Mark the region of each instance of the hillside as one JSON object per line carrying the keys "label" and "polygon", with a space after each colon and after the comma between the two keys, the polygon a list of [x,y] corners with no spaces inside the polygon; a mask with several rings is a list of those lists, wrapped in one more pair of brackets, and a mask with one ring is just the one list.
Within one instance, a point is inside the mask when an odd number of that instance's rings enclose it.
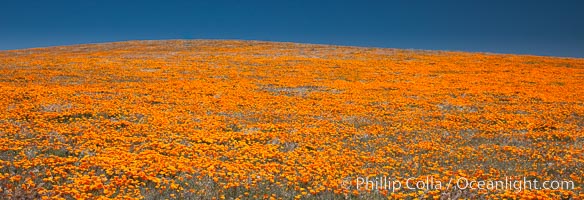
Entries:
{"label": "hillside", "polygon": [[[0,196],[14,199],[48,197],[77,198],[106,198],[267,199],[413,198],[584,198],[584,59],[497,54],[370,48],[253,41],[189,40],[136,41],[0,51]],[[464,180],[470,181],[554,181],[562,187],[550,188],[480,188],[455,184]]]}

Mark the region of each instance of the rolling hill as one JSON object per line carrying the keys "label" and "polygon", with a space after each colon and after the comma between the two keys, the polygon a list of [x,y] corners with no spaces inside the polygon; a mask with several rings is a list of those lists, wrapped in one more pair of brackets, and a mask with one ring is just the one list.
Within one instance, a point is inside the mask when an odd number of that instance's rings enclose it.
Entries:
{"label": "rolling hill", "polygon": [[584,198],[584,59],[498,54],[373,48],[253,41],[215,40],[168,40],[164,41],[135,41],[0,51],[0,195],[10,199],[47,197],[69,199],[129,198],[148,199],[172,198],[189,199],[351,199],[420,198],[424,199],[473,198]]}

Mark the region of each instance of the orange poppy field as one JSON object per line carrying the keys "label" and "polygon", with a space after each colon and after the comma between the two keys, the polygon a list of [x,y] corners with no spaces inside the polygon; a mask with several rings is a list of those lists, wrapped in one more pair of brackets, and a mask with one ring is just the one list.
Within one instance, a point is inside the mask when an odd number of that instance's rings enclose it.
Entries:
{"label": "orange poppy field", "polygon": [[0,51],[0,199],[349,199],[584,199],[584,59],[520,55],[357,47],[252,41],[213,40],[169,40],[165,41],[136,41]]}

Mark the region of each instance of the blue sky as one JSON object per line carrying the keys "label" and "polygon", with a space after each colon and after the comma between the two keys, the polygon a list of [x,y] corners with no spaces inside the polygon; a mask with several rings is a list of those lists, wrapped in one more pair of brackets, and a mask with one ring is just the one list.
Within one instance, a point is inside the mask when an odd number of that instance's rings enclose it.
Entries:
{"label": "blue sky", "polygon": [[241,39],[379,47],[471,51],[561,56],[566,57],[584,57],[584,1],[514,1],[510,0],[444,1],[342,1],[293,0],[287,1],[228,1],[224,0],[202,1],[134,1],[130,0],[74,1],[40,1],[0,1],[0,50],[100,42],[150,39]]}

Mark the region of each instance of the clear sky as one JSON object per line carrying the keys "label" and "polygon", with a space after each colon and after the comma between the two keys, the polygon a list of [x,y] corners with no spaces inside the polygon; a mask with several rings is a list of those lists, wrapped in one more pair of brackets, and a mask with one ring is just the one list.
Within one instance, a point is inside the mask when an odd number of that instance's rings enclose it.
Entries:
{"label": "clear sky", "polygon": [[241,39],[380,47],[449,50],[546,55],[569,57],[584,57],[584,1],[477,0],[473,1],[432,0],[426,1],[407,0],[399,1],[346,1],[290,0],[286,1],[270,0],[263,1],[245,0],[174,1],[93,0],[68,1],[58,0],[6,0],[0,2],[0,50],[73,44],[146,39]]}

